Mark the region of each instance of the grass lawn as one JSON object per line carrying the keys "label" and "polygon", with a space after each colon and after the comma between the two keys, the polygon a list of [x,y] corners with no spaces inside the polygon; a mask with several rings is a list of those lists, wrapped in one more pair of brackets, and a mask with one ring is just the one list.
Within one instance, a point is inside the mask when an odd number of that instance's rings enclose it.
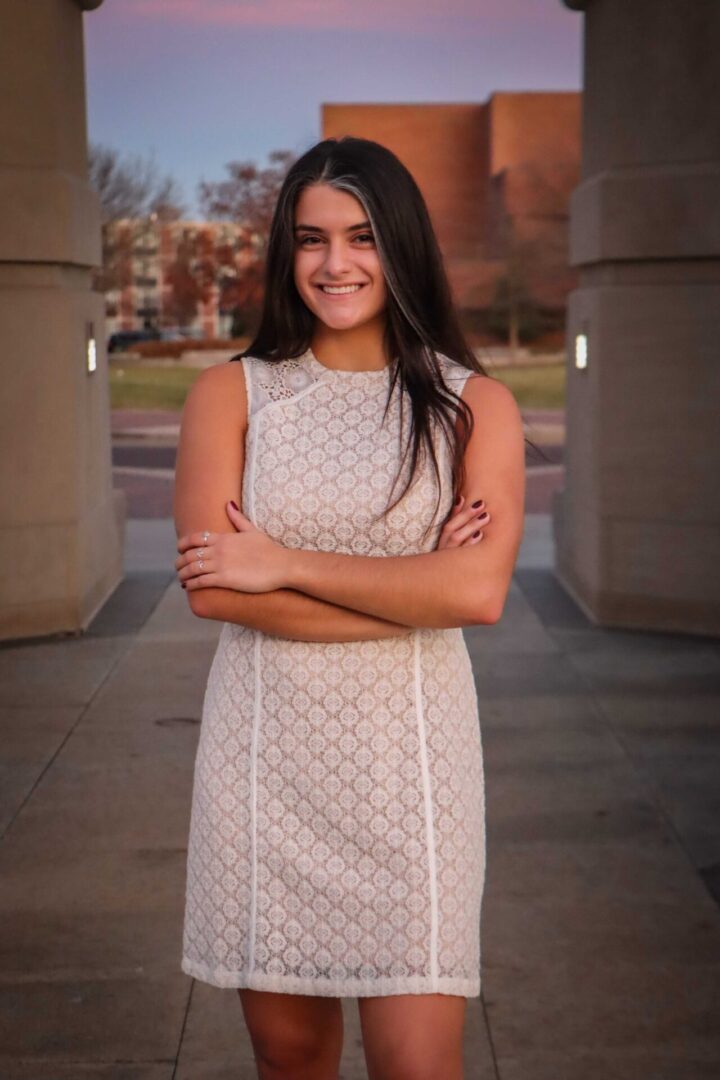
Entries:
{"label": "grass lawn", "polygon": [[141,365],[109,365],[111,409],[154,409],[181,410],[188,390],[202,369],[185,367],[152,366],[148,364]]}
{"label": "grass lawn", "polygon": [[565,408],[565,365],[564,361],[557,364],[515,367],[491,367],[488,372],[505,384],[513,393],[518,404],[522,408]]}
{"label": "grass lawn", "polygon": [[[111,408],[116,408],[181,410],[190,386],[200,373],[200,369],[181,367],[176,368],[145,364],[134,366],[110,366]],[[563,408],[565,403],[565,363],[507,368],[493,367],[489,372],[511,389],[520,407],[549,408]]]}

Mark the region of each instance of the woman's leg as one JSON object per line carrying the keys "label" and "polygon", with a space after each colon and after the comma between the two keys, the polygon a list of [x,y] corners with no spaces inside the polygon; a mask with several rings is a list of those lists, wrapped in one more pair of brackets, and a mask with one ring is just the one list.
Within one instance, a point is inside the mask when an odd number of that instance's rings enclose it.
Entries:
{"label": "woman's leg", "polygon": [[435,994],[409,995],[357,998],[369,1080],[463,1080],[462,1041],[467,999],[463,996]]}
{"label": "woman's leg", "polygon": [[341,1000],[337,998],[289,994],[238,989],[245,1020],[252,1042],[260,1080],[337,1080],[343,1040],[343,1020]]}

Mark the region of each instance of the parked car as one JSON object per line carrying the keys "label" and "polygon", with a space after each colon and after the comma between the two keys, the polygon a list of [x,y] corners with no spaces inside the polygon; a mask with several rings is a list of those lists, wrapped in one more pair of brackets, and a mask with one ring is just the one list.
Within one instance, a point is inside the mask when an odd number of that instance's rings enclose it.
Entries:
{"label": "parked car", "polygon": [[109,353],[127,351],[131,349],[133,345],[140,342],[160,339],[160,331],[153,329],[142,329],[144,330],[120,331],[112,333],[108,338],[107,349]]}

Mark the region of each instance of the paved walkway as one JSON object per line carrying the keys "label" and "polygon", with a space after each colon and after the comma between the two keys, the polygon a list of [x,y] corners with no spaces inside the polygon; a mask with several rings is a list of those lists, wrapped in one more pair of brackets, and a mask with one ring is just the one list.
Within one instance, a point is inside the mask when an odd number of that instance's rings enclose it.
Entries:
{"label": "paved walkway", "polygon": [[[125,491],[128,517],[137,518],[163,518],[172,516],[174,483],[174,451],[180,430],[180,415],[177,411],[116,409],[111,412],[113,444],[113,485]],[[526,437],[535,445],[529,449],[527,455],[525,508],[527,513],[546,513],[551,510],[554,493],[564,487],[563,447],[565,436],[565,410],[551,409],[522,409]]]}
{"label": "paved walkway", "polygon": [[[466,1080],[712,1080],[720,1076],[720,749],[718,738],[720,642],[675,636],[604,631],[591,626],[553,580],[549,518],[530,514],[514,583],[501,624],[467,631],[479,692],[487,779],[488,875],[482,920],[482,996],[469,1002],[465,1040]],[[256,1077],[237,994],[195,982],[179,970],[184,873],[192,773],[204,684],[220,625],[194,618],[174,577],[175,537],[170,519],[128,521],[126,579],[84,636],[0,648],[0,720],[2,731],[0,882],[0,1076],[5,1080],[238,1080]],[[365,1078],[356,1002],[347,998],[343,1080]]]}

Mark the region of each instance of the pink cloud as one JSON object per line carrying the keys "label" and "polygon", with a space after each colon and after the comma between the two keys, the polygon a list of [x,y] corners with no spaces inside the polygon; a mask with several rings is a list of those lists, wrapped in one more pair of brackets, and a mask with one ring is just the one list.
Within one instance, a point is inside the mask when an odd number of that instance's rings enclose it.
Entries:
{"label": "pink cloud", "polygon": [[540,4],[535,0],[448,0],[441,4],[435,0],[126,0],[125,14],[149,19],[208,26],[326,29],[393,30],[415,32],[439,32],[457,27],[458,23],[477,27],[517,23],[556,23],[559,17],[572,18],[571,12],[563,11],[558,0]]}

